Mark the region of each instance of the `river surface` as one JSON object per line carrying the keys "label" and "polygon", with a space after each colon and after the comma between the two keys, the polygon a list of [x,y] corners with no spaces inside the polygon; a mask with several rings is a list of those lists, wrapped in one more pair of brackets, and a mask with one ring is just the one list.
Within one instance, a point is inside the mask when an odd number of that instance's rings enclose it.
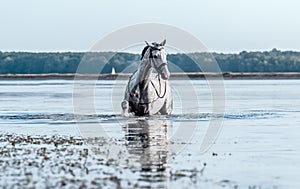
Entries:
{"label": "river surface", "polygon": [[[0,135],[20,137],[29,136],[38,136],[49,137],[53,136],[76,137],[87,139],[84,145],[92,153],[91,158],[98,156],[107,161],[116,163],[107,163],[101,167],[91,159],[89,172],[66,174],[60,177],[82,179],[87,187],[93,187],[99,176],[99,182],[114,181],[100,186],[110,188],[116,185],[126,188],[138,187],[143,188],[277,188],[300,188],[299,174],[300,166],[300,80],[224,80],[224,88],[220,89],[204,80],[182,81],[172,81],[174,100],[174,109],[172,115],[168,116],[134,117],[125,118],[121,116],[120,104],[122,100],[126,81],[98,81],[94,83],[90,81],[77,81],[82,88],[92,86],[94,93],[78,94],[74,86],[74,81],[62,80],[49,80],[0,81]],[[44,186],[46,180],[56,182],[58,178],[43,170],[32,172],[30,181],[24,172],[28,182],[35,179],[33,186]],[[17,168],[7,168],[0,175],[0,185],[12,186],[19,180],[14,175]],[[212,142],[204,152],[200,151],[204,136],[209,132],[213,137]],[[219,131],[209,131],[210,121],[215,118],[222,121],[222,125]],[[93,107],[85,109],[86,99],[92,99]],[[6,147],[12,149],[3,138],[0,147],[2,151]],[[101,153],[97,152],[97,144],[107,151]],[[185,94],[180,92],[186,90],[192,86],[193,92]],[[222,91],[214,95],[211,90]],[[214,112],[214,107],[219,107],[218,112]],[[21,148],[31,148],[25,145]],[[224,112],[220,111],[224,105]]]}

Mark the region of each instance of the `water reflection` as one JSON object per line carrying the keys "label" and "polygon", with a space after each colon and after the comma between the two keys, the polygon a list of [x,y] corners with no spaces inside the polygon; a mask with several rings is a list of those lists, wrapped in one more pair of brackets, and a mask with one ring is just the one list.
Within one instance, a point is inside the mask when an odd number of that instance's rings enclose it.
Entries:
{"label": "water reflection", "polygon": [[170,123],[164,121],[154,120],[139,120],[132,123],[128,123],[125,127],[125,139],[127,143],[127,148],[129,155],[130,153],[131,158],[136,159],[137,162],[140,163],[140,171],[141,176],[139,180],[141,181],[153,183],[159,182],[163,182],[167,181],[168,168],[169,136],[168,132],[170,127]]}

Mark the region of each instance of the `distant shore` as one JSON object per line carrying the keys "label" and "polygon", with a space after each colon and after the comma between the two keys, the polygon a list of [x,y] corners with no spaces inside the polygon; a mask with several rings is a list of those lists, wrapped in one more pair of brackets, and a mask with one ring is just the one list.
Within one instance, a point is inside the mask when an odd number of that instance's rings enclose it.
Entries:
{"label": "distant shore", "polygon": [[[207,78],[214,79],[222,79],[222,77],[227,80],[228,79],[286,79],[300,79],[300,72],[262,72],[234,73],[230,72],[218,73],[191,72],[186,73],[171,73],[171,79],[178,80],[189,78],[192,79],[203,79]],[[67,80],[72,80],[76,79],[83,80],[109,80],[124,79],[128,79],[131,74],[118,73],[116,74],[0,74],[0,80],[54,80],[58,79]]]}

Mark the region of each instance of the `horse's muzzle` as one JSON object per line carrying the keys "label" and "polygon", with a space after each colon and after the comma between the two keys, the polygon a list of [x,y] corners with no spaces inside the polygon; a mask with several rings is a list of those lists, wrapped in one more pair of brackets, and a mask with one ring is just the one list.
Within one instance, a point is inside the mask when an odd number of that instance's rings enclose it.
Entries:
{"label": "horse's muzzle", "polygon": [[167,69],[163,69],[163,72],[162,70],[161,75],[162,79],[167,80],[170,78],[170,73],[168,69],[166,68]]}

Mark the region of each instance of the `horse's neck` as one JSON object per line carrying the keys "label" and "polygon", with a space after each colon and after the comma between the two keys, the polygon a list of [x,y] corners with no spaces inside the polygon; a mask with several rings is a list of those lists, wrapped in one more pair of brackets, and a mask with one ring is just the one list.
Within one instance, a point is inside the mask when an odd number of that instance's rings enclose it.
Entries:
{"label": "horse's neck", "polygon": [[152,70],[151,63],[147,61],[150,61],[146,59],[145,59],[140,63],[137,74],[137,80],[139,84],[143,83],[145,86],[145,88],[148,84],[149,83],[151,74],[153,69]]}

